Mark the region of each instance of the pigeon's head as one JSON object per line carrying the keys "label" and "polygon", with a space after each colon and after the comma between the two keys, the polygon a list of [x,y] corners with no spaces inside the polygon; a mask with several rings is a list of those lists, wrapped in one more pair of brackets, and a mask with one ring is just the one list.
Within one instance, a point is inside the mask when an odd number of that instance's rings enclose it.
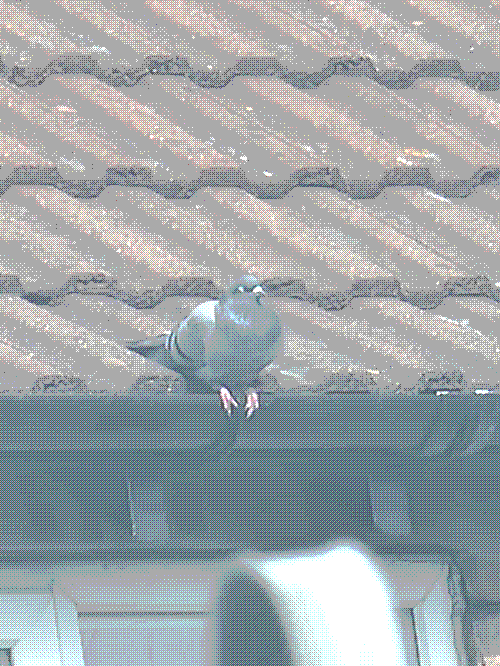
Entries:
{"label": "pigeon's head", "polygon": [[246,275],[232,284],[227,291],[227,295],[234,298],[235,297],[244,295],[248,297],[249,295],[255,297],[257,303],[260,303],[260,299],[265,293],[258,279],[253,276]]}
{"label": "pigeon's head", "polygon": [[259,280],[252,275],[246,275],[232,283],[215,308],[215,319],[217,326],[221,328],[228,339],[237,347],[243,342],[246,347],[250,347],[252,351],[265,349],[275,344],[281,335],[281,326],[279,318],[275,311],[260,302],[264,292]]}

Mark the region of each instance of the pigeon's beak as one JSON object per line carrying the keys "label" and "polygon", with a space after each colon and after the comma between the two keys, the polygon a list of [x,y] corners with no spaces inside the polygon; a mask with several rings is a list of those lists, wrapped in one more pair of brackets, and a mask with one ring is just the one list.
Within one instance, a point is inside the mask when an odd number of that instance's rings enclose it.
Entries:
{"label": "pigeon's beak", "polygon": [[252,290],[258,297],[265,295],[265,293],[261,286],[257,286]]}

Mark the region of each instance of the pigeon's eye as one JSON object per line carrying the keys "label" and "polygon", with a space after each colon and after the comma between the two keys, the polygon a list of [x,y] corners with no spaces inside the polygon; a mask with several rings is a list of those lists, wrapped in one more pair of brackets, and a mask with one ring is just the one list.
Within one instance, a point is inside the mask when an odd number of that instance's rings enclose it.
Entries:
{"label": "pigeon's eye", "polygon": [[243,286],[239,286],[238,289],[239,290],[237,291],[244,292],[244,288]]}

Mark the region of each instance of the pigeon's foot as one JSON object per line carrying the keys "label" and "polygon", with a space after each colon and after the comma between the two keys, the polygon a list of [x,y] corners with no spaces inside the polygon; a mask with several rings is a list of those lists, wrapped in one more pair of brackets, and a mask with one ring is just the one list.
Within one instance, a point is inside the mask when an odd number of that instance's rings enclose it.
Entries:
{"label": "pigeon's foot", "polygon": [[246,414],[246,418],[250,418],[254,411],[259,408],[259,397],[257,392],[253,388],[247,392],[247,401],[245,406]]}
{"label": "pigeon's foot", "polygon": [[220,390],[220,395],[222,406],[229,416],[231,416],[231,412],[233,404],[237,408],[238,404],[234,399],[228,389],[222,386]]}

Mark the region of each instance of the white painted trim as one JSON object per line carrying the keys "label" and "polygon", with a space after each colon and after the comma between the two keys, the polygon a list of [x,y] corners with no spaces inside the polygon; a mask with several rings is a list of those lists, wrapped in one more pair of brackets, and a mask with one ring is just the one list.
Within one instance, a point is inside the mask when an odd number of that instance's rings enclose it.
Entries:
{"label": "white painted trim", "polygon": [[445,567],[446,571],[436,582],[433,588],[420,603],[413,608],[413,612],[419,656],[420,666],[461,666],[461,661],[455,646],[455,629],[452,617],[452,601],[448,588],[448,567]]}
{"label": "white painted trim", "polygon": [[180,612],[210,612],[215,598],[217,582],[224,569],[224,565],[215,562],[211,564],[198,562],[180,563],[147,562],[114,562],[86,564],[58,571],[54,578],[53,589],[72,601],[76,607],[78,613],[155,612],[171,613]]}
{"label": "white painted trim", "polygon": [[56,621],[58,632],[59,644],[62,666],[85,666],[79,627],[78,615],[76,605],[69,599],[57,591],[54,591],[53,596]]}

